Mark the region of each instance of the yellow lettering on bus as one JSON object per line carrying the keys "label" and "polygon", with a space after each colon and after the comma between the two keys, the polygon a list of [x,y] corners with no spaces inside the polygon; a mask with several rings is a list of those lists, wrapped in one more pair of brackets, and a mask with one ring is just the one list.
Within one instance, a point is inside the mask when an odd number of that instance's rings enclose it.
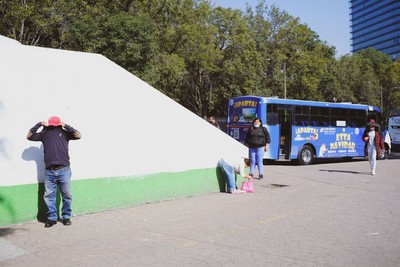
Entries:
{"label": "yellow lettering on bus", "polygon": [[351,139],[351,135],[346,133],[339,133],[341,134],[336,134],[336,141],[350,141]]}
{"label": "yellow lettering on bus", "polygon": [[313,134],[318,135],[318,129],[310,127],[300,127],[302,128],[297,128],[296,130],[296,134],[309,133],[315,133]]}
{"label": "yellow lettering on bus", "polygon": [[355,142],[342,141],[340,142],[334,142],[330,143],[330,150],[332,150],[340,148],[355,149]]}
{"label": "yellow lettering on bus", "polygon": [[245,107],[255,107],[257,106],[257,102],[256,101],[248,100],[241,100],[243,101],[239,101],[234,104],[234,108]]}

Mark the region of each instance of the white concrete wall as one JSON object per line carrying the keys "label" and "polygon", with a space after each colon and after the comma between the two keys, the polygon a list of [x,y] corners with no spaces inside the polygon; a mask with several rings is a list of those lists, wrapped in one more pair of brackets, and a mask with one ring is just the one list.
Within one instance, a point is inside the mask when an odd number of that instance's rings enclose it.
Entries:
{"label": "white concrete wall", "polygon": [[52,115],[60,116],[63,121],[82,132],[82,139],[70,142],[71,165],[74,179],[82,179],[103,177],[130,176],[162,172],[172,172],[211,167],[215,167],[220,157],[231,161],[247,155],[247,149],[236,141],[133,75],[101,55],[18,45],[0,45],[0,186],[35,183],[42,179],[43,163],[43,154],[40,142],[31,142],[26,139],[27,132],[37,122],[48,119]]}

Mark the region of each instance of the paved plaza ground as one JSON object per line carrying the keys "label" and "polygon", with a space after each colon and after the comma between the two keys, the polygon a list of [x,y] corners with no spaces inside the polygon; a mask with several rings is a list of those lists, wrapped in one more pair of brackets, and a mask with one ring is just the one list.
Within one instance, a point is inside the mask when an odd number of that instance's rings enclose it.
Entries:
{"label": "paved plaza ground", "polygon": [[192,266],[400,266],[400,156],[393,155],[390,159],[378,161],[377,176],[370,176],[368,161],[360,159],[349,162],[323,162],[308,166],[295,166],[283,162],[265,165],[263,180],[254,180],[255,193],[239,194],[216,193],[179,199],[84,215],[74,217],[72,226],[64,226],[60,223],[51,228],[45,229],[42,223],[32,222],[0,228],[0,266]]}

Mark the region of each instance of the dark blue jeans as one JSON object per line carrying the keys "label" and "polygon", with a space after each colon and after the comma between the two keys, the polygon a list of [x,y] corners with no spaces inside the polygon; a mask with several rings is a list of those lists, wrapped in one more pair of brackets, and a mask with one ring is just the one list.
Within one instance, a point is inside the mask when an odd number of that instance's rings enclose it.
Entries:
{"label": "dark blue jeans", "polygon": [[58,218],[58,214],[57,210],[56,203],[57,188],[59,187],[61,192],[62,200],[62,218],[67,219],[71,217],[71,206],[72,196],[70,190],[71,170],[69,166],[67,166],[60,169],[56,170],[45,169],[45,191],[44,200],[48,208],[48,220],[56,221]]}

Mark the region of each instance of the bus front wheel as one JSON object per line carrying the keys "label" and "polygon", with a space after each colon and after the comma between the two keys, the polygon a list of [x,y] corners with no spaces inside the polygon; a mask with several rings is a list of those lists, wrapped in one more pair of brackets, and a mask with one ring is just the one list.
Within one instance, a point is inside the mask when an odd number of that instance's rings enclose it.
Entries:
{"label": "bus front wheel", "polygon": [[304,145],[306,146],[303,146],[299,153],[298,157],[298,161],[300,165],[309,165],[313,163],[315,156],[314,151],[312,147],[308,145]]}

